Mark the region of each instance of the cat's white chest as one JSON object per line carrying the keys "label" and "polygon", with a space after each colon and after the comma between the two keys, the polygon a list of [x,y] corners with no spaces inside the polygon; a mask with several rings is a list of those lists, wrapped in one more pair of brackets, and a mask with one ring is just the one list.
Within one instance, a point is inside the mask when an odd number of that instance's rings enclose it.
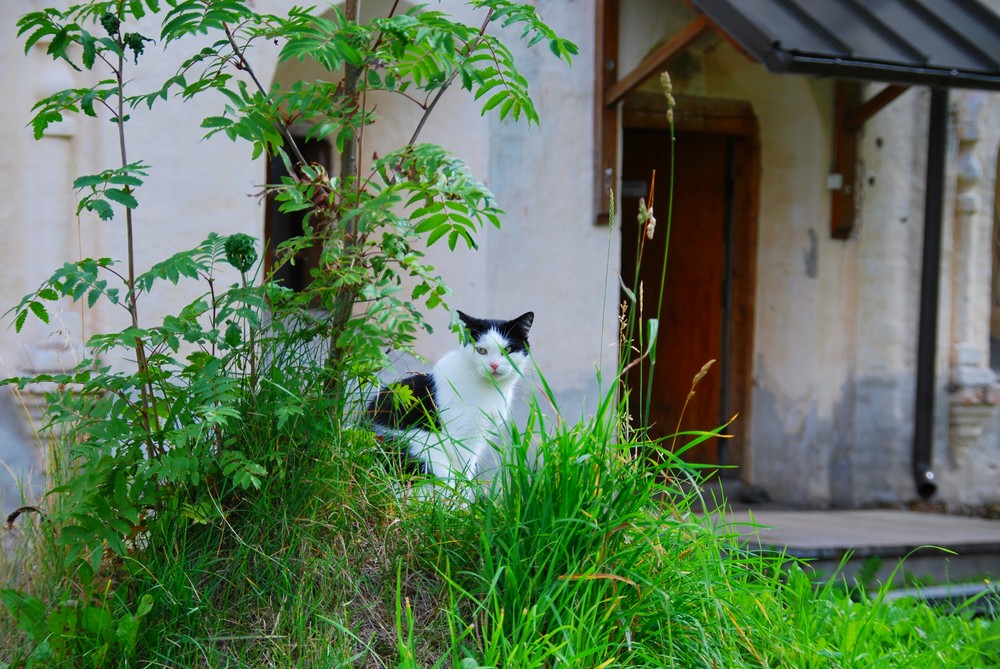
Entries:
{"label": "cat's white chest", "polygon": [[445,359],[435,371],[438,407],[442,430],[454,438],[486,437],[496,433],[507,423],[510,413],[510,402],[513,391],[513,382],[506,380],[495,382],[460,368],[453,370]]}

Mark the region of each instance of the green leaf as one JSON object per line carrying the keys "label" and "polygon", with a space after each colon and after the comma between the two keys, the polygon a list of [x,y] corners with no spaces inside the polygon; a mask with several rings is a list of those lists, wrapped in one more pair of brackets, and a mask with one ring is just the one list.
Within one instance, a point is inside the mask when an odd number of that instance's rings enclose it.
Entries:
{"label": "green leaf", "polygon": [[450,233],[451,228],[444,224],[440,224],[428,235],[426,243],[428,247],[431,246],[446,234]]}
{"label": "green leaf", "polygon": [[635,304],[636,302],[636,297],[634,291],[629,288],[624,282],[619,274],[619,281],[620,287],[629,302]]}
{"label": "green leaf", "polygon": [[[414,231],[420,234],[430,232],[432,233],[442,227],[447,225],[448,213],[440,212],[425,217],[415,226]],[[440,209],[441,205],[437,203],[437,208]],[[418,212],[415,216],[419,215]]]}
{"label": "green leaf", "polygon": [[498,77],[486,82],[478,88],[474,94],[473,99],[477,100],[484,96],[487,93],[504,82]]}
{"label": "green leaf", "polygon": [[427,282],[424,282],[417,285],[413,290],[411,294],[411,299],[415,301],[419,300],[422,296],[430,292],[431,288]]}
{"label": "green leaf", "polygon": [[127,612],[122,615],[115,632],[115,636],[121,647],[125,649],[126,653],[130,656],[134,649],[137,639],[140,626],[140,622],[138,618]]}
{"label": "green leaf", "polygon": [[143,180],[130,174],[117,173],[110,176],[107,181],[112,184],[136,187],[140,186],[144,183]]}
{"label": "green leaf", "polygon": [[63,115],[58,111],[50,110],[40,112],[33,117],[31,122],[33,130],[34,139],[41,139],[45,131],[49,125],[63,121]]}
{"label": "green leaf", "polygon": [[135,615],[138,619],[144,617],[153,609],[154,600],[153,596],[147,593],[142,596],[136,611]]}
{"label": "green leaf", "polygon": [[77,190],[89,187],[93,187],[104,184],[107,180],[104,175],[83,175],[75,179],[73,183],[73,188]]}
{"label": "green leaf", "polygon": [[453,229],[448,239],[449,250],[454,251],[460,238],[465,241],[468,249],[473,250],[478,249],[478,245],[466,229],[454,228]]}
{"label": "green leaf", "polygon": [[201,127],[206,128],[224,128],[233,125],[232,119],[219,116],[208,116],[201,123]]}
{"label": "green leaf", "polygon": [[482,114],[496,107],[509,97],[509,93],[505,90],[501,90],[500,92],[496,93],[488,99],[481,109]]}
{"label": "green leaf", "polygon": [[55,32],[47,49],[46,53],[58,59],[62,59],[70,62],[66,52],[67,48],[70,43],[69,31],[68,27],[62,27]]}
{"label": "green leaf", "polygon": [[82,47],[82,65],[88,70],[92,69],[96,58],[96,49],[94,36],[85,30],[81,32],[80,40]]}
{"label": "green leaf", "polygon": [[114,218],[114,213],[112,207],[106,201],[99,199],[92,199],[84,201],[83,205],[88,211],[92,211],[98,215],[101,220],[110,220]]}
{"label": "green leaf", "polygon": [[104,196],[108,199],[121,204],[128,208],[133,209],[138,208],[138,201],[127,191],[123,189],[109,188],[104,191]]}
{"label": "green leaf", "polygon": [[49,323],[49,315],[45,307],[42,303],[35,301],[31,301],[28,305],[30,309],[38,319],[47,324]]}
{"label": "green leaf", "polygon": [[501,120],[504,120],[513,109],[513,118],[517,120],[520,115],[521,107],[518,103],[516,106],[517,100],[510,96],[503,104],[500,109],[499,115]]}
{"label": "green leaf", "polygon": [[200,18],[199,3],[189,0],[176,5],[167,15],[161,29],[161,38],[167,43],[198,31],[198,19]]}
{"label": "green leaf", "polygon": [[46,606],[41,600],[26,594],[10,589],[0,589],[0,599],[14,619],[16,625],[22,630],[34,641],[39,643],[47,636],[46,625]]}
{"label": "green leaf", "polygon": [[81,618],[81,627],[102,639],[112,631],[112,616],[110,611],[104,607],[98,606],[85,606]]}
{"label": "green leaf", "polygon": [[25,41],[24,53],[27,54],[33,45],[43,38],[56,32],[57,28],[48,15],[44,12],[31,12],[22,17],[17,22],[19,37],[30,31],[34,30]]}
{"label": "green leaf", "polygon": [[80,107],[85,114],[91,117],[98,117],[94,106],[94,102],[97,97],[97,93],[92,90],[83,95],[80,101]]}
{"label": "green leaf", "polygon": [[647,320],[648,330],[648,345],[647,352],[650,357],[650,363],[652,364],[656,362],[656,348],[659,322],[658,324],[658,319],[651,318]]}
{"label": "green leaf", "polygon": [[145,10],[143,6],[142,0],[129,0],[129,5],[131,14],[137,19],[141,19],[145,14]]}

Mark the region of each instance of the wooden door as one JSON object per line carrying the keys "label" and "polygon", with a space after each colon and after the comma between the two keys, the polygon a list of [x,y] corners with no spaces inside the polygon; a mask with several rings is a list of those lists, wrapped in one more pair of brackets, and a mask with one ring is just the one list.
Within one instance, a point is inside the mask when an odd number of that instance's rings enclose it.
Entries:
{"label": "wooden door", "polygon": [[[622,212],[622,278],[627,286],[642,284],[633,308],[638,309],[641,300],[643,332],[648,332],[647,320],[659,317],[656,363],[651,370],[647,361],[633,367],[627,377],[634,419],[645,402],[651,436],[682,448],[690,437],[667,438],[679,431],[715,429],[741,410],[749,399],[749,365],[751,322],[745,315],[752,302],[751,274],[741,269],[752,265],[752,250],[747,243],[753,236],[735,226],[755,224],[749,211],[737,211],[737,207],[748,207],[747,195],[741,192],[757,181],[737,185],[736,178],[751,166],[752,143],[733,136],[703,133],[680,133],[676,135],[672,212],[671,207],[670,131],[666,129],[625,128],[624,133],[621,204]],[[687,451],[684,458],[696,463],[741,465],[745,431],[738,421],[728,431],[732,439],[710,439]],[[647,200],[654,170],[653,210],[657,221],[652,240],[643,235],[637,220],[640,195]],[[693,388],[695,376],[711,359],[715,362]]]}

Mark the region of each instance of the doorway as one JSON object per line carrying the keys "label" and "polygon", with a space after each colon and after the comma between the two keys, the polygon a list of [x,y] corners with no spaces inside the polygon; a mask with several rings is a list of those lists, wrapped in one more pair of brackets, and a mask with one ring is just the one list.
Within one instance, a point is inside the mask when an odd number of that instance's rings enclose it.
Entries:
{"label": "doorway", "polygon": [[[670,127],[624,126],[621,202],[622,217],[621,276],[628,287],[637,276],[642,285],[642,329],[648,332],[646,321],[659,315],[656,364],[652,368],[645,362],[633,366],[626,378],[634,410],[639,397],[648,398],[649,437],[682,447],[690,438],[669,439],[677,431],[715,429],[739,415],[722,433],[727,437],[709,439],[684,452],[684,459],[693,463],[724,466],[723,477],[738,477],[747,463],[750,407],[758,181],[759,171],[756,124],[751,115],[741,126],[727,113],[727,125],[713,128],[710,102],[700,101],[696,119],[679,114],[674,145],[673,204],[670,216]],[[654,170],[653,202],[657,224],[653,239],[642,239],[637,219],[640,197],[648,199]],[[689,400],[693,379],[710,359],[715,361],[696,385]],[[671,221],[669,247],[667,240],[668,217]],[[661,276],[665,276],[659,305]]]}
{"label": "doorway", "polygon": [[[298,251],[292,261],[278,264],[276,252],[279,246],[288,241],[306,235],[306,211],[282,212],[273,192],[269,192],[266,199],[264,231],[265,247],[264,273],[278,283],[297,292],[303,291],[312,283],[314,270],[319,267],[322,254],[322,241],[317,241],[312,246]],[[309,141],[303,133],[293,137],[307,163],[320,165],[329,173],[333,166],[332,145],[324,140]],[[284,163],[278,156],[268,156],[266,184],[279,184],[290,174]]]}

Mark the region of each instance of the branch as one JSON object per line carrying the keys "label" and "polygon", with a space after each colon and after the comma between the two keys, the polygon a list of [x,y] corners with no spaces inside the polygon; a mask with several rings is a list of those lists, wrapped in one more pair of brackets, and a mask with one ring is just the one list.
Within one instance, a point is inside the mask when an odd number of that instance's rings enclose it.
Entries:
{"label": "branch", "polygon": [[[140,337],[134,337],[134,346],[138,370],[142,380],[141,391],[141,417],[146,436],[147,454],[152,460],[156,455],[156,446],[151,436],[156,429],[155,402],[144,343]],[[112,68],[116,77],[117,91],[116,118],[121,161],[123,169],[128,167],[124,121],[124,46],[120,32],[113,37],[119,46],[117,66]],[[128,292],[127,307],[133,328],[138,328],[138,319],[137,294],[135,290],[135,263],[132,207],[126,207],[127,281]],[[126,186],[126,192],[130,192],[130,187]]]}
{"label": "branch", "polygon": [[[456,69],[438,91],[434,98],[427,107],[407,145],[411,146],[415,143],[427,120],[444,93],[450,86],[458,74],[458,69]],[[479,37],[469,44],[465,54],[465,58],[469,57],[482,38],[488,25],[491,22],[494,9],[490,9],[478,33]]]}
{"label": "branch", "polygon": [[[223,24],[226,36],[235,54],[239,61],[238,67],[248,73],[259,92],[269,100],[270,96],[258,78],[254,70],[244,56],[243,52],[236,42],[233,34],[228,24]],[[281,132],[285,137],[291,150],[299,164],[306,165],[308,161],[305,159],[293,137],[288,126],[277,116],[275,122]]]}
{"label": "branch", "polygon": [[[365,113],[362,107],[360,127],[354,135],[354,141],[346,142],[340,155],[340,177],[346,185],[347,177],[355,177],[355,186],[359,186],[360,178],[358,171],[358,155],[365,125]],[[357,113],[359,105],[359,83],[362,70],[349,62],[345,62],[342,95],[351,103],[353,112]],[[349,21],[357,23],[359,16],[359,0],[346,0],[344,10],[345,18]],[[353,243],[357,228],[356,221],[352,219],[345,228],[345,232]],[[356,199],[359,199],[359,192],[356,191]]]}
{"label": "branch", "polygon": [[[384,31],[380,31],[378,37],[372,47],[371,52],[375,52],[381,44],[384,38]],[[386,18],[392,18],[397,10],[400,0],[395,0]]]}

